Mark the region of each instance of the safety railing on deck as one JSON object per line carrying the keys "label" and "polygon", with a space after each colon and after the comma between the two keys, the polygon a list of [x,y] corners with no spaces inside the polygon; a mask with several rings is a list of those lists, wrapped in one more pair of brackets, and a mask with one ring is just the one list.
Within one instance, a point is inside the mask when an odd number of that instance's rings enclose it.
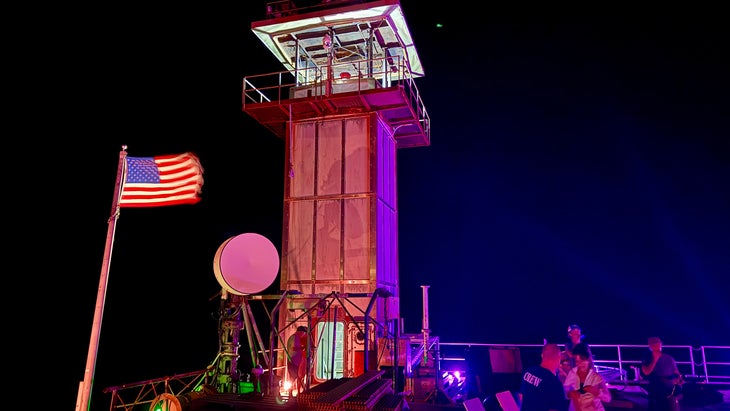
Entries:
{"label": "safety railing on deck", "polygon": [[392,87],[401,87],[408,98],[409,104],[426,135],[430,135],[430,119],[417,86],[405,60],[399,56],[390,56],[381,58],[357,60],[334,64],[324,67],[299,68],[292,71],[283,71],[245,76],[243,80],[242,102],[244,110],[248,105],[266,103],[281,103],[286,100],[302,98],[328,98],[335,94],[352,92],[361,93],[369,90]]}
{"label": "safety railing on deck", "polygon": [[[696,348],[686,345],[663,345],[662,350],[674,357],[680,372],[687,381],[708,384],[730,384],[730,346],[703,346]],[[630,384],[641,380],[640,369],[643,358],[649,348],[645,345],[618,345],[590,344],[596,367],[605,376],[609,383]],[[468,362],[475,359],[488,361],[495,356],[489,350],[519,349],[520,358],[515,360],[521,362],[521,366],[526,366],[539,361],[539,355],[542,345],[530,344],[511,344],[451,343],[441,341],[440,346],[440,368],[444,370],[453,370],[468,366]]]}

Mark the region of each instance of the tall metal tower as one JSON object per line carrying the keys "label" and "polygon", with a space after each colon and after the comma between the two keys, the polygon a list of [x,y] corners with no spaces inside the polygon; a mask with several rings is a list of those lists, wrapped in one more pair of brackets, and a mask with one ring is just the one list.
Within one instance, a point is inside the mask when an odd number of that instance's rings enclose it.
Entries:
{"label": "tall metal tower", "polygon": [[[304,5],[302,0],[268,2],[266,20],[253,22],[250,29],[283,65],[284,71],[246,76],[243,80],[242,110],[285,141],[286,165],[280,285],[285,294],[278,317],[279,344],[284,345],[299,325],[309,327],[311,352],[307,381],[314,383],[333,378],[357,376],[377,365],[393,363],[393,349],[398,354],[398,344],[388,343],[400,330],[398,252],[397,149],[430,145],[430,120],[414,80],[425,74],[398,0],[333,0]],[[278,354],[277,364],[287,361],[286,349]]]}

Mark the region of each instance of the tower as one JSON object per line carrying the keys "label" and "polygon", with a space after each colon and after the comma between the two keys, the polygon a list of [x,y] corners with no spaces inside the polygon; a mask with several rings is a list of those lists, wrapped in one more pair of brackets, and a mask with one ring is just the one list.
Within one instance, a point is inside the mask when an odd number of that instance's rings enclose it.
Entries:
{"label": "tower", "polygon": [[[308,326],[315,350],[309,369],[311,381],[356,376],[376,364],[386,347],[378,341],[398,333],[399,321],[397,166],[396,149],[430,145],[430,120],[414,80],[424,73],[398,0],[332,0],[306,5],[287,0],[268,2],[266,20],[253,22],[252,31],[284,67],[284,71],[247,76],[243,79],[242,110],[284,141],[286,167],[280,284],[286,299],[279,313],[280,341],[287,341],[298,326]],[[284,353],[277,360],[285,360]]]}

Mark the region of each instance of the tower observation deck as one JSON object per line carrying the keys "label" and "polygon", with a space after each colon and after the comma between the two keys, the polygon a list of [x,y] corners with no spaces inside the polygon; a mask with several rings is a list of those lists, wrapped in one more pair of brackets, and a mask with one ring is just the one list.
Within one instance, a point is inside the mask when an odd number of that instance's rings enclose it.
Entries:
{"label": "tower observation deck", "polygon": [[253,22],[251,28],[253,32],[284,67],[284,71],[246,76],[243,80],[242,106],[244,111],[281,138],[286,135],[287,122],[334,115],[364,112],[376,112],[382,121],[392,129],[398,148],[430,145],[430,119],[414,80],[425,75],[398,0],[337,0],[323,1],[312,6],[299,7],[291,0],[268,2],[266,20]]}

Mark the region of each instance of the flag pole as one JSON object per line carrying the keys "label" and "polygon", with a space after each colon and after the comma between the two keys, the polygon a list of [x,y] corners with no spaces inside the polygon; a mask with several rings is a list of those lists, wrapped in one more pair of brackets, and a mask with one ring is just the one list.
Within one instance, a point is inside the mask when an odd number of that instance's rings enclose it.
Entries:
{"label": "flag pole", "polygon": [[108,221],[108,228],[99,284],[97,294],[97,298],[86,365],[84,373],[84,379],[80,384],[77,399],[76,411],[90,411],[90,400],[99,341],[100,337],[100,332],[106,293],[116,222],[119,216],[119,201],[121,193],[121,189],[126,171],[126,151],[127,147],[125,144],[119,154],[119,160],[110,217]]}

